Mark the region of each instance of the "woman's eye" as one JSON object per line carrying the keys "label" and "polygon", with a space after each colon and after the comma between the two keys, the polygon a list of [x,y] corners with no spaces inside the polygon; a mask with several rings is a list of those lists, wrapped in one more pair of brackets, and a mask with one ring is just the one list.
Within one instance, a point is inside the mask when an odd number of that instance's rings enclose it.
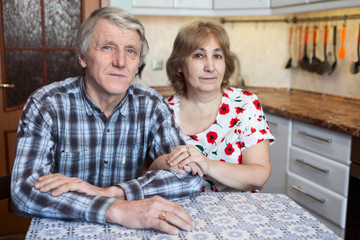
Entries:
{"label": "woman's eye", "polygon": [[199,53],[198,53],[194,55],[196,59],[197,58],[202,58],[203,56],[203,54]]}
{"label": "woman's eye", "polygon": [[213,55],[216,57],[214,58],[221,59],[222,59],[222,55],[218,54]]}
{"label": "woman's eye", "polygon": [[109,46],[104,46],[103,49],[108,50],[110,50],[113,49]]}

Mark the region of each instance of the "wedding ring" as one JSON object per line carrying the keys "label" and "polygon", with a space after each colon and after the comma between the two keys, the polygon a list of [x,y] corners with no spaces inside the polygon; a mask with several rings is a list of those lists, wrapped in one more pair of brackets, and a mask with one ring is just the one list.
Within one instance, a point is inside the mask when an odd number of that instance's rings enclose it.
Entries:
{"label": "wedding ring", "polygon": [[187,145],[186,145],[188,156],[189,158],[191,155],[191,154],[189,150],[189,146]]}
{"label": "wedding ring", "polygon": [[161,221],[162,220],[166,221],[167,217],[167,212],[166,211],[162,211],[159,215],[158,217]]}

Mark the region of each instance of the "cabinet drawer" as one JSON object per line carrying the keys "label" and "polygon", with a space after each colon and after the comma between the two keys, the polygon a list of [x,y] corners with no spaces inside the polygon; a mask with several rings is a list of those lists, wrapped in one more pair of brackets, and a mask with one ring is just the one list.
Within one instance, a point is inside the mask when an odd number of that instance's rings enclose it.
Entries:
{"label": "cabinet drawer", "polygon": [[311,125],[296,121],[294,121],[292,131],[292,144],[327,157],[348,165],[350,164],[351,137],[351,136],[342,133]]}
{"label": "cabinet drawer", "polygon": [[332,190],[346,197],[347,197],[348,193],[349,174],[350,170],[348,166],[329,159],[323,157],[319,155],[301,149],[294,146],[293,145],[290,149],[289,171],[297,174],[328,189]]}
{"label": "cabinet drawer", "polygon": [[[342,196],[324,188],[297,175],[290,172],[288,174],[287,195],[304,207],[309,209],[333,223],[341,228],[345,228],[346,213],[347,203],[347,199]],[[294,189],[298,187],[298,190]]]}

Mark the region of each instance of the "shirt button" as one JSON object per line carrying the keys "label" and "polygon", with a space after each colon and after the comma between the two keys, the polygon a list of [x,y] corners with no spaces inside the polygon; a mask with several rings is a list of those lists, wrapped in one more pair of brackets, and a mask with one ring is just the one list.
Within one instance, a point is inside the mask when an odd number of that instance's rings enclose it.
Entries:
{"label": "shirt button", "polygon": [[104,160],[104,163],[107,164],[108,162],[108,160]]}
{"label": "shirt button", "polygon": [[110,132],[110,129],[107,129],[107,132]]}

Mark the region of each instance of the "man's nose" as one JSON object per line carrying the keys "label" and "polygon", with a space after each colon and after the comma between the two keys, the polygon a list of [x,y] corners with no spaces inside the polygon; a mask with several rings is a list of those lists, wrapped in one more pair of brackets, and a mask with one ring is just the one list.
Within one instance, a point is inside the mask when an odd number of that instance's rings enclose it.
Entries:
{"label": "man's nose", "polygon": [[114,57],[113,61],[113,65],[117,67],[125,67],[126,63],[126,56],[124,51],[117,51]]}

